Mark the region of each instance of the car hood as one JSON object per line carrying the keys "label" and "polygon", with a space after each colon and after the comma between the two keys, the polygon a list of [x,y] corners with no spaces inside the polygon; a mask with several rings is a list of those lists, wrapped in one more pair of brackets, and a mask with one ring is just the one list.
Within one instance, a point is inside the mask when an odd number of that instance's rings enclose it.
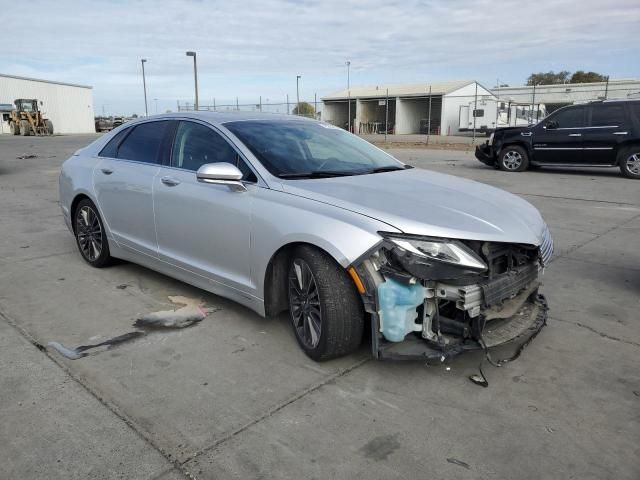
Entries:
{"label": "car hood", "polygon": [[319,179],[289,180],[282,182],[283,190],[288,193],[325,203],[379,220],[405,233],[420,235],[451,238],[518,243],[538,245],[542,242],[544,223],[537,209],[521,198],[507,192],[481,183],[435,172],[414,168],[404,170],[365,175]]}

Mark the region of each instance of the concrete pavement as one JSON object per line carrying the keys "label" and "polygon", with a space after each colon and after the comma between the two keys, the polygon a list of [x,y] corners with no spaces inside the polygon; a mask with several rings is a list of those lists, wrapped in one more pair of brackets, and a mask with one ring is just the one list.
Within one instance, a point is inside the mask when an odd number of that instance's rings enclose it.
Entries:
{"label": "concrete pavement", "polygon": [[[482,389],[466,379],[478,370],[479,354],[456,359],[449,368],[368,360],[368,345],[350,357],[319,364],[309,361],[297,347],[285,315],[268,321],[233,303],[138,266],[124,263],[99,271],[82,262],[57,206],[57,175],[61,162],[76,149],[93,140],[93,135],[44,138],[0,136],[0,396],[0,478],[273,478],[539,478],[634,479],[640,477],[640,329],[637,312],[640,305],[640,182],[624,179],[614,170],[547,170],[510,174],[487,168],[464,152],[402,148],[391,153],[416,166],[475,179],[521,194],[540,209],[555,235],[557,256],[544,274],[544,290],[551,306],[549,324],[517,361],[498,369],[486,367],[490,388]],[[138,314],[170,307],[169,294],[199,298],[217,310],[198,325],[182,330],[156,333],[73,361],[36,347],[53,340],[71,346],[97,342],[128,332]],[[36,154],[37,158],[17,160],[22,154]]]}

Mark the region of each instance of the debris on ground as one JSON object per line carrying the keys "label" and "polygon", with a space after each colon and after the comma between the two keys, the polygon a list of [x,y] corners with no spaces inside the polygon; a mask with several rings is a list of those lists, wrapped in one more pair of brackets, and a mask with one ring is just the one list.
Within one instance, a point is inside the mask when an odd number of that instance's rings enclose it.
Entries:
{"label": "debris on ground", "polygon": [[20,159],[29,159],[38,158],[38,155],[34,154],[24,154],[17,157],[15,158]]}
{"label": "debris on ground", "polygon": [[168,296],[169,300],[175,304],[180,304],[184,306],[175,310],[167,310],[149,313],[139,317],[133,325],[138,328],[184,328],[201,321],[210,313],[216,310],[203,307],[201,299],[194,299],[182,296]]}
{"label": "debris on ground", "polygon": [[447,462],[464,467],[464,468],[469,469],[471,468],[469,464],[455,458],[446,458]]}
{"label": "debris on ground", "polygon": [[[52,341],[46,345],[53,349],[66,358],[74,360],[88,356],[88,351],[104,347],[108,349],[121,344],[133,341],[148,334],[147,329],[178,329],[185,328],[203,320],[208,314],[218,310],[219,308],[205,307],[201,299],[195,299],[182,296],[168,296],[170,302],[183,306],[175,310],[158,311],[143,315],[136,320],[133,326],[142,330],[136,330],[117,336],[96,344],[83,345],[75,348],[69,348],[58,342]],[[125,288],[130,285],[123,284]]]}

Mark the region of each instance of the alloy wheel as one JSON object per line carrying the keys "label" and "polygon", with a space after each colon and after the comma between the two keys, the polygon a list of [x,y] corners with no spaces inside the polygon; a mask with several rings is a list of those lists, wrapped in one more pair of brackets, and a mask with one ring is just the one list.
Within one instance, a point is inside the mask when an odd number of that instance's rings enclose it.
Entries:
{"label": "alloy wheel", "polygon": [[97,214],[90,206],[85,205],[80,208],[76,215],[76,233],[80,249],[84,257],[88,260],[92,262],[98,258],[102,252],[103,246],[103,237],[101,224]]}
{"label": "alloy wheel", "polygon": [[312,349],[318,346],[322,329],[322,312],[320,301],[318,286],[309,265],[302,259],[296,258],[293,262],[289,273],[288,286],[291,317],[299,339],[307,347]]}
{"label": "alloy wheel", "polygon": [[521,154],[517,151],[511,150],[506,153],[503,158],[503,162],[504,166],[507,170],[515,171],[515,170],[519,169],[522,164],[523,158]]}
{"label": "alloy wheel", "polygon": [[626,167],[629,172],[635,175],[640,175],[640,153],[634,153],[627,158],[626,163]]}

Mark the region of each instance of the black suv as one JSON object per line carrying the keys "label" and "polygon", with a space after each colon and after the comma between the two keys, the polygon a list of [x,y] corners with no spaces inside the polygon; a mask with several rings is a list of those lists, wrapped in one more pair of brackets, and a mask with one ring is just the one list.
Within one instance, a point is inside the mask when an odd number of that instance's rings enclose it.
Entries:
{"label": "black suv", "polygon": [[532,166],[554,165],[561,166],[588,166],[619,167],[623,175],[630,178],[640,179],[640,100],[605,100],[564,107],[556,111],[538,123],[527,127],[498,128],[486,144],[476,147],[475,158],[486,164],[506,171],[521,172]]}

